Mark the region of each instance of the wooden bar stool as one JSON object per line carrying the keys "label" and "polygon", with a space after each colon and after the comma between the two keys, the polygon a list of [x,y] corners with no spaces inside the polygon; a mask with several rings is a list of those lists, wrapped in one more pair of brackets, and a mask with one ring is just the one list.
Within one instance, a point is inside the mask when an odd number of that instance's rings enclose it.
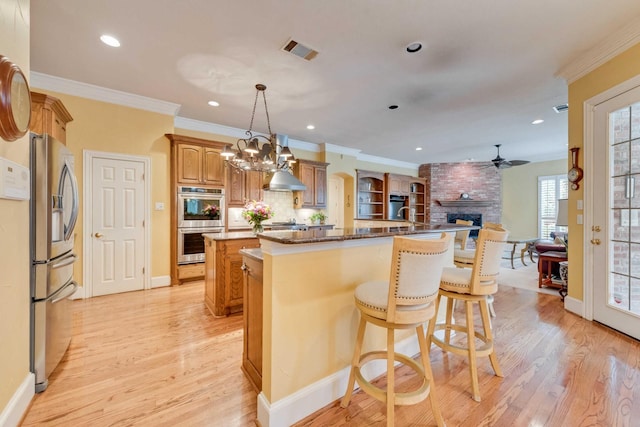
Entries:
{"label": "wooden bar stool", "polygon": [[[444,232],[440,239],[428,240],[420,240],[403,237],[394,237],[390,281],[379,281],[365,282],[357,287],[355,293],[355,303],[360,313],[360,321],[347,389],[340,406],[346,408],[351,398],[356,380],[363,391],[376,399],[386,403],[387,415],[387,426],[394,426],[394,405],[409,405],[418,403],[429,397],[433,413],[438,426],[443,426],[444,422],[435,395],[435,389],[423,324],[433,318],[436,312],[434,301],[437,296],[447,251],[450,245],[450,238]],[[421,353],[421,365],[409,357],[395,352],[394,333],[395,329],[415,329]],[[396,393],[394,389],[394,364],[397,360],[413,369],[422,379],[422,384],[418,389],[408,392]],[[367,322],[387,329],[387,350],[373,351],[361,354]],[[386,390],[376,387],[362,375],[361,369],[366,363],[378,359],[387,359],[387,383]]]}
{"label": "wooden bar stool", "polygon": [[[436,312],[439,306],[442,296],[447,297],[447,303],[445,323],[437,325],[435,317],[430,320],[427,336],[427,344],[429,349],[432,342],[446,351],[468,357],[473,399],[477,401],[481,400],[480,396],[477,369],[477,358],[488,355],[496,376],[503,377],[502,371],[499,366],[493,343],[493,337],[490,324],[488,299],[497,291],[497,277],[499,273],[501,259],[508,232],[498,225],[492,224],[480,230],[476,244],[476,249],[473,268],[447,268],[443,270],[439,293],[436,302]],[[452,319],[454,302],[459,301],[464,301],[466,313],[466,324],[454,324]],[[482,322],[482,332],[475,331],[473,317],[473,303],[478,303]],[[451,330],[466,334],[466,345],[451,343]],[[445,330],[444,340],[435,336],[434,331]],[[475,338],[481,341],[482,345],[476,348]]]}

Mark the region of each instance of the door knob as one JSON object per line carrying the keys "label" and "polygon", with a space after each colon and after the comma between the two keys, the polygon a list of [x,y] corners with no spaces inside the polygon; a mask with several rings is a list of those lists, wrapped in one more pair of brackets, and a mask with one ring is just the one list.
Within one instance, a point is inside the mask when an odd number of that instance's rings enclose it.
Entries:
{"label": "door knob", "polygon": [[98,232],[93,235],[97,238],[102,238],[103,236],[103,234],[102,234]]}
{"label": "door knob", "polygon": [[599,245],[601,244],[601,240],[599,239],[591,239],[591,241],[590,242],[595,245]]}

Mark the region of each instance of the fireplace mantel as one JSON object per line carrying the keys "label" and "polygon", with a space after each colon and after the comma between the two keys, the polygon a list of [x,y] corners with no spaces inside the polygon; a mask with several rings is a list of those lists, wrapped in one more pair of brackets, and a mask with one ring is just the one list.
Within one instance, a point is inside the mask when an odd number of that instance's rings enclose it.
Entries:
{"label": "fireplace mantel", "polygon": [[449,201],[436,201],[440,206],[447,207],[487,207],[492,206],[492,201],[466,200],[451,200]]}

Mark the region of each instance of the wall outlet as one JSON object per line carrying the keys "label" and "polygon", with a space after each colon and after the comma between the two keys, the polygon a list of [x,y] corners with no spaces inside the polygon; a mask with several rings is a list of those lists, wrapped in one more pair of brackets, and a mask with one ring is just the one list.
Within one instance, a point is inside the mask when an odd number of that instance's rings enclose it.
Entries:
{"label": "wall outlet", "polygon": [[162,202],[156,202],[155,205],[155,210],[159,211],[163,211],[165,208],[164,203]]}

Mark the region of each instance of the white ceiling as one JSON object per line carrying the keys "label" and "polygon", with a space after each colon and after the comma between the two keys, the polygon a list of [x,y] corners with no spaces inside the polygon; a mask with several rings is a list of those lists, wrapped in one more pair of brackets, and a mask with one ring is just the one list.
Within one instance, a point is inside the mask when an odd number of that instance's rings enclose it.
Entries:
{"label": "white ceiling", "polygon": [[[257,83],[265,83],[272,130],[302,141],[333,144],[358,149],[363,153],[417,164],[466,160],[487,161],[495,157],[494,144],[500,144],[503,158],[535,161],[564,158],[567,152],[567,113],[557,114],[551,107],[567,102],[567,83],[558,73],[616,32],[640,18],[640,0],[497,0],[489,1],[467,0],[108,0],[31,0],[31,71],[179,104],[178,116],[247,130]],[[320,52],[314,60],[306,61],[281,50],[290,37]],[[120,48],[110,48],[99,41],[100,34],[113,34],[123,43]],[[264,109],[259,103],[253,130],[266,132]],[[419,53],[408,54],[404,47],[417,40],[425,45]],[[206,104],[212,98],[222,105],[214,109]],[[535,126],[530,121],[540,118],[546,122]],[[315,124],[316,130],[306,130],[306,124]],[[388,110],[392,103],[400,108]]]}

